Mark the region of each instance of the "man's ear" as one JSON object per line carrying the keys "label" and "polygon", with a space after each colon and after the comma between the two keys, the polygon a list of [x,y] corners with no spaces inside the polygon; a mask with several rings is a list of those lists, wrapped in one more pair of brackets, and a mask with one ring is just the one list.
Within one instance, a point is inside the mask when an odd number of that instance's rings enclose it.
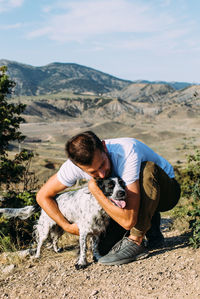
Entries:
{"label": "man's ear", "polygon": [[104,140],[102,140],[102,143],[105,151],[107,154],[108,151]]}

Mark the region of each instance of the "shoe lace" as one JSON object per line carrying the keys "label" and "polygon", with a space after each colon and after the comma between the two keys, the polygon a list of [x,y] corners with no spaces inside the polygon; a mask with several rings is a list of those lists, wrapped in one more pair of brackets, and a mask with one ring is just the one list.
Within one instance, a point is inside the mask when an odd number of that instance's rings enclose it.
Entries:
{"label": "shoe lace", "polygon": [[122,244],[125,238],[129,236],[130,232],[128,230],[124,235],[122,239],[119,241],[112,247],[111,252],[115,252],[119,250],[120,250]]}
{"label": "shoe lace", "polygon": [[124,238],[118,242],[113,246],[111,251],[114,252],[118,252],[116,251],[120,250],[121,246],[123,242]]}

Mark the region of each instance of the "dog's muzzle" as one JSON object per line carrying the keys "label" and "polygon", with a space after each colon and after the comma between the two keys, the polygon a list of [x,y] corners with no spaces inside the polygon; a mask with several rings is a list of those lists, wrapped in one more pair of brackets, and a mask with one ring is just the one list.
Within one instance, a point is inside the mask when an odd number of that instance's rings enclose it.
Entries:
{"label": "dog's muzzle", "polygon": [[126,192],[124,190],[120,190],[116,192],[115,198],[112,198],[111,196],[110,200],[117,206],[121,208],[125,208],[126,204]]}

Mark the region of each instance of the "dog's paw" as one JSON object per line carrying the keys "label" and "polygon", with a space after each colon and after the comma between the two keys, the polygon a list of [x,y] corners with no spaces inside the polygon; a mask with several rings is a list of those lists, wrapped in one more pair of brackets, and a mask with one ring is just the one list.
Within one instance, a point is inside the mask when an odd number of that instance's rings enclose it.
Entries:
{"label": "dog's paw", "polygon": [[32,260],[36,260],[40,258],[40,256],[32,255],[34,256],[30,256],[31,261]]}
{"label": "dog's paw", "polygon": [[75,264],[76,271],[77,270],[85,269],[87,266],[88,265],[82,265],[77,263],[78,264]]}

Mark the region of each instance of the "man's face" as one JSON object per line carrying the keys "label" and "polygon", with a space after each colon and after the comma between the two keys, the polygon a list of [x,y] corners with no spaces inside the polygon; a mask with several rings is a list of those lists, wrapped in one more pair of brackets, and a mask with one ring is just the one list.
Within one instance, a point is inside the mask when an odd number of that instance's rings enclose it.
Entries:
{"label": "man's face", "polygon": [[102,152],[99,150],[98,149],[95,153],[93,161],[91,165],[90,166],[86,166],[78,164],[76,165],[79,167],[85,172],[94,178],[105,178],[109,176],[111,171],[111,163],[109,159],[108,155],[106,152]]}

